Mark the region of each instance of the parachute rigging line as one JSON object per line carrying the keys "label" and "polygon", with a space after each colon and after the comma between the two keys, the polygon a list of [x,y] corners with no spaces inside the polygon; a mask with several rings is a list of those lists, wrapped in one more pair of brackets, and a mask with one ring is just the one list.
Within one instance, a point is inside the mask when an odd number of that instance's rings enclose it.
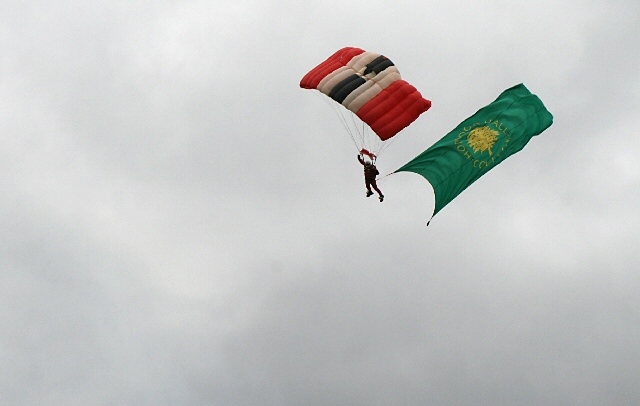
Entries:
{"label": "parachute rigging line", "polygon": [[[348,135],[351,139],[356,149],[359,151],[358,144],[354,131],[349,125],[341,109],[341,105],[338,105],[329,99],[325,97],[320,93],[313,92],[316,96],[323,100],[323,102],[327,104],[338,118]],[[354,128],[359,137],[361,138],[365,137],[358,131],[357,125]]]}

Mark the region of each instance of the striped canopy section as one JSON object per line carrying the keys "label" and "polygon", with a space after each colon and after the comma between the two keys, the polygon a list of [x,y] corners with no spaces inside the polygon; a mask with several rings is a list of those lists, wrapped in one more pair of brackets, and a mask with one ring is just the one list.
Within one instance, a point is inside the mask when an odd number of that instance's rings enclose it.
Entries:
{"label": "striped canopy section", "polygon": [[431,107],[431,102],[423,97],[415,87],[402,79],[396,66],[385,56],[348,46],[338,51],[305,75],[300,83],[300,87],[307,89],[317,89],[356,114],[364,122],[384,141],[392,137],[410,124]]}

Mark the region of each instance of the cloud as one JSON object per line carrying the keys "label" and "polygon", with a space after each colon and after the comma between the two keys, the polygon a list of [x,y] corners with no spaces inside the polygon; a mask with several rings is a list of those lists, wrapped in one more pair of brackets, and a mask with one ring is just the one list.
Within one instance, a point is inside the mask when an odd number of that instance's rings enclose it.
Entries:
{"label": "cloud", "polygon": [[[640,173],[634,159],[638,105],[637,2],[560,3],[540,0],[525,5],[502,1],[425,3],[395,2],[258,3],[253,1],[102,4],[8,2],[0,15],[0,188],[0,361],[0,395],[7,404],[237,404],[294,405],[305,404],[637,404],[638,358],[632,351],[638,334],[637,184]],[[384,204],[364,197],[362,173],[350,141],[328,107],[297,82],[309,69],[342,46],[359,46],[389,55],[405,77],[433,102],[434,107],[401,134],[377,164],[384,175],[397,169],[511,85],[524,81],[556,117],[554,125],[520,152],[466,190],[426,227],[434,205],[430,184],[415,174],[394,174],[378,182],[386,196]]]}

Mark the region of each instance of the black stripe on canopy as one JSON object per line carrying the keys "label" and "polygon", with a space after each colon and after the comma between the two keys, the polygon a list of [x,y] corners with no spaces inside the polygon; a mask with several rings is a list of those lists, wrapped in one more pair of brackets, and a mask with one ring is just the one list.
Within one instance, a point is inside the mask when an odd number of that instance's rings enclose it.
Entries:
{"label": "black stripe on canopy", "polygon": [[332,88],[328,95],[330,97],[339,103],[342,103],[350,93],[366,82],[365,78],[357,74],[353,74],[346,78],[341,81]]}
{"label": "black stripe on canopy", "polygon": [[375,59],[368,64],[366,66],[364,73],[366,75],[373,72],[377,74],[383,71],[390,66],[394,66],[393,62],[381,54],[380,56]]}

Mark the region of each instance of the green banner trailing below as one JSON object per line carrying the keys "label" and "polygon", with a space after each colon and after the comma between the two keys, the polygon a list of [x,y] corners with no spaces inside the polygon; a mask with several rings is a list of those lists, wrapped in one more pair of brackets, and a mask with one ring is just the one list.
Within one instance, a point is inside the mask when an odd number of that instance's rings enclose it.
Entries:
{"label": "green banner trailing below", "polygon": [[415,172],[425,177],[433,186],[435,194],[435,206],[433,216],[470,185],[495,166],[524,147],[532,137],[541,133],[553,123],[553,116],[545,107],[540,99],[529,91],[522,83],[504,91],[495,101],[479,110],[478,112],[461,123],[457,127],[428,149],[400,168],[395,172],[406,171]]}

